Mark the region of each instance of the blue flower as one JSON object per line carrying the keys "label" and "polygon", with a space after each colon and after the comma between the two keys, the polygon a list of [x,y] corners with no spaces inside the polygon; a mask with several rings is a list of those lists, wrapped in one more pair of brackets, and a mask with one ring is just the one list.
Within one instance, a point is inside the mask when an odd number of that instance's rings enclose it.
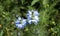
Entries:
{"label": "blue flower", "polygon": [[15,23],[17,27],[22,29],[25,28],[26,24],[27,26],[27,22],[30,24],[35,23],[33,24],[37,25],[39,21],[39,15],[38,11],[34,10],[30,10],[32,11],[28,10],[28,12],[26,16],[27,16],[27,19],[26,19],[19,17],[18,18],[15,22]]}
{"label": "blue flower", "polygon": [[15,22],[15,23],[17,27],[22,29],[25,28],[27,22],[26,19],[25,19],[18,17],[18,18]]}
{"label": "blue flower", "polygon": [[[39,14],[38,11],[35,10],[32,10],[32,11],[28,10],[28,13],[27,13],[27,19],[29,24],[35,23],[34,24],[38,24],[39,18],[38,16],[39,16]],[[32,15],[32,12],[33,12],[33,15]],[[32,17],[33,16],[33,17]]]}

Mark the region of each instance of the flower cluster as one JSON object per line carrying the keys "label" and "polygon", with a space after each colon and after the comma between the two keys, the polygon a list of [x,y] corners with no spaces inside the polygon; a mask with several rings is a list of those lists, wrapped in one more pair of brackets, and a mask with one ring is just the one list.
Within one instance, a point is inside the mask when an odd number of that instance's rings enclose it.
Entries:
{"label": "flower cluster", "polygon": [[30,11],[29,9],[28,12],[26,16],[27,16],[27,19],[26,19],[19,17],[18,18],[15,22],[15,23],[18,28],[22,28],[21,29],[25,27],[27,23],[30,24],[35,23],[33,24],[37,25],[39,20],[39,15],[38,11],[34,10]]}

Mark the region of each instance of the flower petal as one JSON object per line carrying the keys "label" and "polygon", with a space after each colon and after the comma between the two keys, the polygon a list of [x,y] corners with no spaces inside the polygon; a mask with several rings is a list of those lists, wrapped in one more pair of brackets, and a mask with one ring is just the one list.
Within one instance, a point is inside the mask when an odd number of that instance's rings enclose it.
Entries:
{"label": "flower petal", "polygon": [[28,13],[31,14],[32,14],[32,11],[28,10]]}
{"label": "flower petal", "polygon": [[32,24],[32,20],[28,20],[28,23],[31,24]]}
{"label": "flower petal", "polygon": [[34,16],[39,16],[39,15],[38,11],[34,11]]}
{"label": "flower petal", "polygon": [[27,19],[22,19],[22,25],[26,26],[27,21],[25,20]]}
{"label": "flower petal", "polygon": [[20,21],[18,20],[14,22],[16,23],[14,24],[20,24]]}
{"label": "flower petal", "polygon": [[39,17],[38,16],[34,16],[34,19],[38,21],[39,21]]}
{"label": "flower petal", "polygon": [[21,24],[16,24],[17,27],[22,29],[23,28],[25,27]]}
{"label": "flower petal", "polygon": [[34,20],[31,21],[36,25],[38,24],[38,21]]}

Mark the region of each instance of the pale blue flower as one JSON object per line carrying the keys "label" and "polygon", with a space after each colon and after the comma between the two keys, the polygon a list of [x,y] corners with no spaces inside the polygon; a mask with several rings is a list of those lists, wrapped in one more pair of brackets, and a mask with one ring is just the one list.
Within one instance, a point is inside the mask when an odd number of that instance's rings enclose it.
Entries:
{"label": "pale blue flower", "polygon": [[[34,10],[29,11],[31,10],[29,10],[27,14],[27,19],[29,24],[35,23],[33,24],[38,24],[39,18],[39,16],[38,18],[39,14],[38,11]],[[32,15],[32,11],[33,13],[33,15]],[[35,17],[31,17],[33,16],[34,16]]]}
{"label": "pale blue flower", "polygon": [[17,27],[22,29],[25,28],[27,22],[26,19],[25,19],[18,17],[18,18],[15,22],[15,23]]}
{"label": "pale blue flower", "polygon": [[15,23],[16,27],[20,28],[24,28],[24,27],[18,19],[16,22],[15,20]]}

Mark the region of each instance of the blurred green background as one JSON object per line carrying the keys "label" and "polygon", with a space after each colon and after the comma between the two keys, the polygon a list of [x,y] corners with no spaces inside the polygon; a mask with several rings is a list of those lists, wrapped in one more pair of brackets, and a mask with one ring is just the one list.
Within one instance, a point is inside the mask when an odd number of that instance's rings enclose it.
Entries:
{"label": "blurred green background", "polygon": [[[60,36],[60,0],[0,0],[0,36]],[[39,19],[40,17],[40,20],[38,24],[39,25],[28,25],[24,28],[26,29],[21,30],[21,29],[16,27],[14,22],[16,19],[16,15],[17,15],[21,16],[26,17],[26,14],[28,10],[31,10],[34,9],[38,10],[40,14]],[[24,14],[24,15],[23,16],[23,14]]]}

